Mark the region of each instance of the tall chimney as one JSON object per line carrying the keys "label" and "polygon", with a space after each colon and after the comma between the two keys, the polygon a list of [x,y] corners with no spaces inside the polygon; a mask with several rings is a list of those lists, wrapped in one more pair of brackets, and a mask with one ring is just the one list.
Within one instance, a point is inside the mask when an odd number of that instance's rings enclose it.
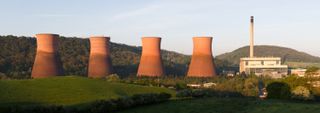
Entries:
{"label": "tall chimney", "polygon": [[102,78],[112,73],[112,64],[110,56],[109,43],[110,39],[109,37],[97,36],[95,37],[90,37],[90,54],[88,72],[88,77],[93,78]]}
{"label": "tall chimney", "polygon": [[187,75],[189,77],[211,77],[216,76],[216,73],[215,66],[212,54],[212,47],[211,49],[212,43],[212,37],[193,37],[193,52],[191,61]]}
{"label": "tall chimney", "polygon": [[35,59],[32,71],[32,78],[43,78],[60,75],[63,75],[63,70],[62,65],[58,52],[57,53],[58,47],[58,39],[59,35],[55,34],[36,34],[37,44],[37,50]]}
{"label": "tall chimney", "polygon": [[250,58],[254,57],[254,18],[255,17],[251,16],[250,23]]}
{"label": "tall chimney", "polygon": [[138,70],[137,76],[148,76],[150,77],[161,76],[165,74],[161,57],[160,47],[161,39],[160,37],[143,37],[142,40],[142,53]]}

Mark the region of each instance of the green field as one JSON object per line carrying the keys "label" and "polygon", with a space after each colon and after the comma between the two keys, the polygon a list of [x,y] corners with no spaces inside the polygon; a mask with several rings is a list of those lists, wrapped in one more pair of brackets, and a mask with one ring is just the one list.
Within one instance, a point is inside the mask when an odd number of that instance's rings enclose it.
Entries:
{"label": "green field", "polygon": [[[64,77],[57,77],[42,79],[14,80],[0,80],[0,113],[2,108],[18,105],[26,106],[33,105],[61,105],[80,108],[96,100],[109,99],[125,96],[130,96],[135,94],[150,93],[155,93],[166,92],[175,95],[175,91],[166,88],[142,86],[122,83],[108,82],[106,80],[94,79],[90,79],[83,77],[68,76]],[[172,100],[163,103],[151,105],[137,107],[120,111],[120,113],[303,113],[320,113],[320,103],[312,102],[302,102],[279,100],[259,100],[255,98],[250,98],[246,97],[242,98],[219,98],[213,97],[211,98],[206,98],[183,100]]]}
{"label": "green field", "polygon": [[275,100],[259,100],[252,98],[204,98],[202,99],[185,100],[175,101],[171,101],[159,104],[139,107],[122,111],[118,113],[320,113],[320,103],[307,103],[287,101]]}
{"label": "green field", "polygon": [[123,96],[129,96],[134,94],[149,93],[153,93],[166,92],[172,94],[176,92],[170,89],[155,87],[149,87],[129,84],[108,82],[104,80],[93,79],[89,79],[84,77],[66,76],[67,77],[57,77],[42,79],[13,80],[0,80],[0,108],[3,107],[15,105],[62,105],[71,106],[84,104],[92,102],[96,100],[107,99],[115,98]]}

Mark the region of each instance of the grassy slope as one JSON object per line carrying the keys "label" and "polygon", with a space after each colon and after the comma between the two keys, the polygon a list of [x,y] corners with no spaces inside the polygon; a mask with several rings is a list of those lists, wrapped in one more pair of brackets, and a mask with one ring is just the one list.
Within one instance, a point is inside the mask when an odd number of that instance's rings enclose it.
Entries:
{"label": "grassy slope", "polygon": [[120,112],[121,113],[320,113],[320,103],[300,103],[284,101],[276,100],[268,100],[262,101],[251,98],[205,98],[203,99],[188,100],[178,101],[172,101],[155,105],[145,106],[127,110]]}
{"label": "grassy slope", "polygon": [[172,94],[175,92],[168,89],[156,87],[148,87],[129,84],[117,83],[113,83],[107,82],[103,80],[90,79],[82,77],[66,76],[68,77],[57,77],[44,79],[14,80],[0,80],[0,106],[17,105],[31,105],[35,104],[48,105],[56,104],[54,105],[72,105],[83,104],[91,102],[100,99],[105,99],[116,98],[122,96],[129,96],[134,94],[145,93],[150,93],[167,92]]}

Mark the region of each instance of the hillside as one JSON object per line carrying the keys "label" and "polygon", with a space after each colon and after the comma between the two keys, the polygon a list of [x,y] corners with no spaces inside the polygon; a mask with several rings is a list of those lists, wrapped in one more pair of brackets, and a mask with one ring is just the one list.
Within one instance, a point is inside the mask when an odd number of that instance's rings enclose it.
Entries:
{"label": "hillside", "polygon": [[[36,46],[36,42],[35,38],[31,37],[4,36],[0,36],[0,78],[4,76],[11,78],[30,78],[33,63],[35,55]],[[89,54],[89,41],[87,38],[67,37],[61,37],[59,40],[59,51],[63,66],[66,75],[70,75],[87,76],[87,69]],[[142,50],[141,46],[133,46],[111,42],[111,57],[115,73],[122,77],[135,76],[140,59],[141,50]],[[255,46],[255,56],[269,56],[282,57],[282,60],[291,67],[320,66],[320,58],[306,53],[297,51],[293,49],[282,47],[261,45],[263,46]],[[167,50],[161,50],[162,57],[167,75],[171,75],[184,76],[187,71],[188,65],[190,61],[190,56]],[[242,57],[248,56],[249,48],[246,46],[225,54],[219,55],[214,59],[219,73],[221,70],[228,69],[237,70],[238,68],[239,59]]]}
{"label": "hillside", "polygon": [[165,88],[141,86],[129,84],[108,82],[104,80],[89,79],[84,77],[68,76],[65,77],[57,77],[42,79],[36,79],[14,80],[0,80],[0,93],[1,91],[0,100],[0,110],[2,106],[3,107],[13,105],[35,105],[39,104],[44,105],[72,105],[89,103],[98,100],[115,98],[123,96],[130,96],[135,94],[150,93],[155,93],[166,92],[172,94],[176,92]]}
{"label": "hillside", "polygon": [[[275,46],[263,45],[259,45],[254,47],[255,56],[264,57],[271,57],[269,56],[277,57],[281,57],[284,63],[300,62],[307,63],[320,63],[320,57],[313,56],[309,54],[292,49],[283,47]],[[246,47],[242,47],[231,52],[219,55],[216,58],[218,59],[226,62],[230,65],[237,66],[241,57],[247,57],[249,54],[249,46],[244,46]]]}
{"label": "hillside", "polygon": [[[35,38],[31,37],[4,36],[3,36],[0,36],[0,76],[4,75],[11,78],[29,78],[30,76],[33,63],[35,55],[36,47],[36,42]],[[74,75],[87,76],[87,69],[89,54],[89,40],[85,38],[69,37],[61,37],[59,40],[59,51],[61,59],[63,63],[63,67],[66,75]],[[141,50],[141,46],[132,46],[111,42],[110,46],[111,53],[111,57],[115,72],[119,75],[123,77],[128,76],[134,76],[136,73],[140,59]],[[162,50],[162,58],[164,62],[165,68],[168,75],[184,75],[187,69],[190,60],[189,56],[174,52],[165,50]]]}

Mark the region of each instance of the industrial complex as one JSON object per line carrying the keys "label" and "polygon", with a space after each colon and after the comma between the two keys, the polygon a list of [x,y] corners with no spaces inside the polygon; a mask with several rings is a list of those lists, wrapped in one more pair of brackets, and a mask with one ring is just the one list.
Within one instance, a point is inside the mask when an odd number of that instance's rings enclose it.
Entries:
{"label": "industrial complex", "polygon": [[251,16],[250,21],[250,52],[249,57],[240,58],[239,71],[241,73],[250,74],[254,74],[258,76],[269,76],[273,78],[280,78],[287,75],[288,73],[288,66],[286,65],[282,65],[280,57],[258,57],[254,56],[254,18],[255,17]]}
{"label": "industrial complex", "polygon": [[[37,42],[37,52],[32,71],[32,78],[40,78],[61,75],[63,75],[62,63],[61,62],[57,51],[59,35],[53,34],[36,34]],[[258,57],[254,56],[254,18],[255,17],[251,16],[250,23],[250,52],[249,57],[240,58],[239,73],[248,75],[253,74],[259,76],[269,76],[273,78],[280,78],[286,76],[288,73],[288,66],[282,64],[280,57]],[[193,37],[193,52],[187,73],[186,73],[188,77],[212,77],[217,76],[216,68],[213,57],[212,52],[212,37],[208,36],[203,37]],[[88,68],[88,77],[93,78],[102,78],[113,73],[112,65],[109,48],[110,38],[102,36],[95,36],[90,38],[90,52]],[[142,50],[140,62],[137,72],[137,76],[157,77],[165,75],[165,69],[161,57],[161,37],[142,37]]]}

